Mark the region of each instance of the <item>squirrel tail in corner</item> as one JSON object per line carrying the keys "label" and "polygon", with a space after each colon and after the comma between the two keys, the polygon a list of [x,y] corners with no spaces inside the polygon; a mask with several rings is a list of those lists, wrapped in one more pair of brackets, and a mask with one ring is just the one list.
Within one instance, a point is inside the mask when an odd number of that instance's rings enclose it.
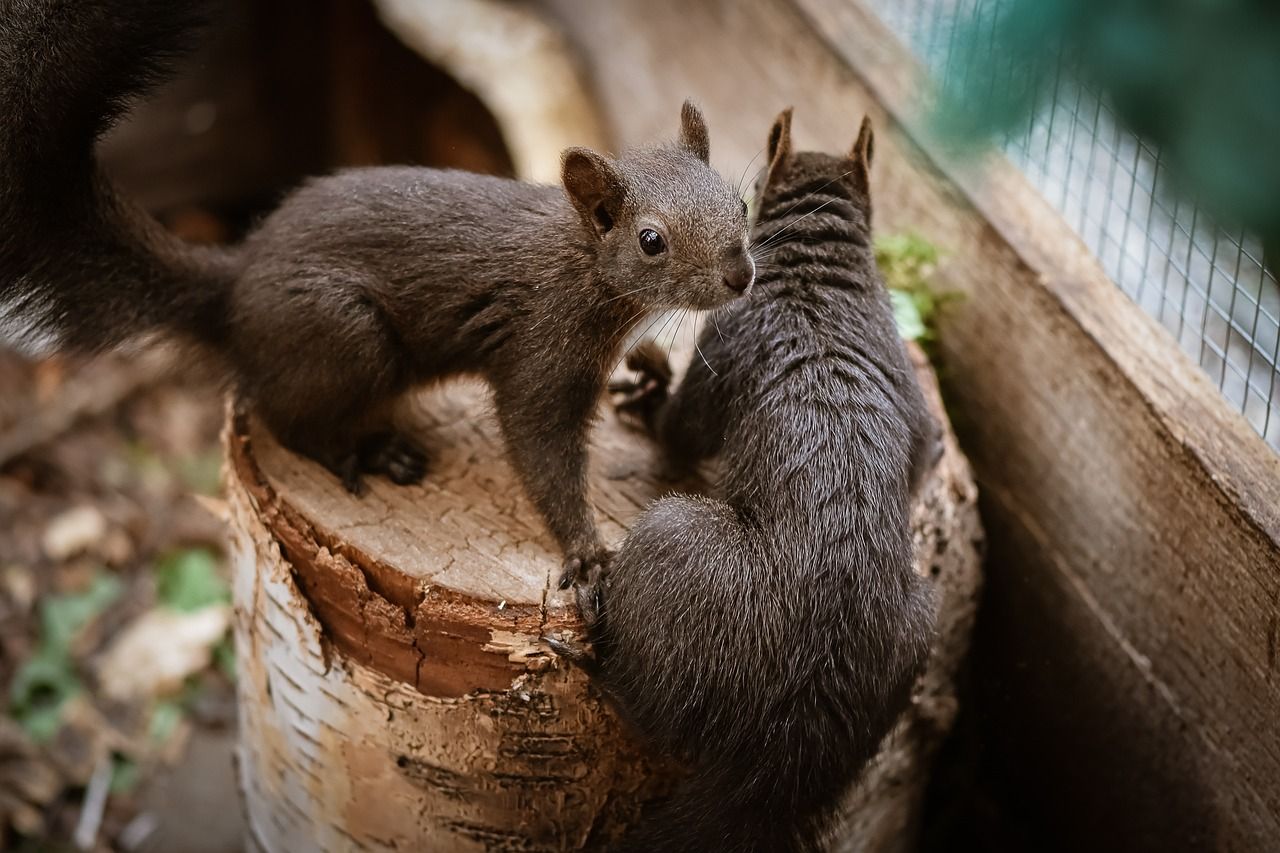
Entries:
{"label": "squirrel tail in corner", "polygon": [[97,139],[155,82],[198,27],[201,4],[187,0],[0,0],[0,342],[31,352],[102,350],[142,333],[163,329],[216,346],[225,334],[228,294],[236,263],[231,252],[187,245],[118,193],[100,172],[92,151]]}
{"label": "squirrel tail in corner", "polygon": [[[615,846],[609,848],[612,853],[687,853],[691,851],[716,851],[720,853],[819,853],[821,827],[810,821],[797,820],[797,808],[791,797],[780,796],[779,787],[788,781],[785,777],[763,776],[745,782],[731,774],[721,778],[713,772],[701,771],[682,779],[670,796],[651,812]],[[766,762],[760,766],[786,766],[777,762]]]}

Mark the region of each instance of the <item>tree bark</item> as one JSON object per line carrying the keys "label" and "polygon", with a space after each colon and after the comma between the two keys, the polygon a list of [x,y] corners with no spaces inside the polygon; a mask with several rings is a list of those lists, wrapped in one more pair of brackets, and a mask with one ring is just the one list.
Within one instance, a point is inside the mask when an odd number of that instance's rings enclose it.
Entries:
{"label": "tree bark", "polygon": [[[316,850],[547,851],[600,849],[636,819],[644,802],[663,793],[671,769],[644,751],[576,668],[556,658],[541,637],[579,630],[569,597],[554,587],[561,560],[505,462],[483,386],[457,382],[420,397],[406,421],[433,452],[432,469],[422,486],[404,488],[372,480],[362,498],[351,497],[322,469],[283,450],[248,414],[232,413],[227,433],[227,485],[233,548],[241,736],[237,760],[252,848],[282,853]],[[952,678],[967,645],[978,583],[976,493],[966,464],[949,433],[946,451],[924,490],[913,515],[918,569],[936,581],[941,626],[937,647],[911,707],[848,803],[850,816],[832,844],[836,849],[895,849],[911,837],[933,753],[955,714]],[[618,542],[631,518],[665,488],[652,445],[606,413],[592,435],[592,500],[605,539]],[[932,373],[920,368],[940,417]],[[705,482],[681,482],[678,489],[705,489]]]}

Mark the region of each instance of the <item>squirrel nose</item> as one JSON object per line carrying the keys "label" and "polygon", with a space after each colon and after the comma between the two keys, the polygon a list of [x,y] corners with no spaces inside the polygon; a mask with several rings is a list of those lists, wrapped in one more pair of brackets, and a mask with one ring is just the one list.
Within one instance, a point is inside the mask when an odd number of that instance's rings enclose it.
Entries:
{"label": "squirrel nose", "polygon": [[752,283],[754,278],[754,264],[748,256],[744,256],[731,265],[724,274],[724,285],[738,294],[745,293]]}

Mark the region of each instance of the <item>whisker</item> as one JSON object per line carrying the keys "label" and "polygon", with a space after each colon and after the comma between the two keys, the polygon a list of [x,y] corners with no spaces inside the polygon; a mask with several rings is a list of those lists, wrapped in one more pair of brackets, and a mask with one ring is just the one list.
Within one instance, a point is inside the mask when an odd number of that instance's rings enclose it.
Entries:
{"label": "whisker", "polygon": [[658,313],[650,322],[641,335],[637,336],[624,354],[629,354],[639,343],[647,338],[650,332],[657,323],[665,319],[669,319],[670,314]]}
{"label": "whisker", "polygon": [[719,326],[718,325],[718,321],[716,317],[716,312],[712,312],[709,316],[712,323],[715,329],[720,340],[723,342],[724,338]]}
{"label": "whisker", "polygon": [[711,365],[701,350],[698,342],[699,334],[699,330],[695,327],[694,341],[695,349],[699,356],[701,358],[708,369],[714,376],[718,377],[719,375]]}
{"label": "whisker", "polygon": [[623,323],[624,332],[624,336],[630,333],[634,327],[632,324],[637,325],[642,320],[643,316],[651,310],[646,306]]}
{"label": "whisker", "polygon": [[[826,182],[821,186],[798,199],[785,211],[781,215],[770,217],[771,221],[783,219],[805,201],[823,190],[827,187],[850,174],[853,170],[849,170]],[[763,247],[769,245],[770,241],[777,237],[780,232],[776,232],[762,243],[757,245]],[[828,204],[836,199],[832,199],[822,205]],[[757,244],[753,243],[752,245],[753,249]]]}
{"label": "whisker", "polygon": [[671,338],[668,343],[667,356],[669,362],[675,341],[678,337],[683,321],[687,314],[689,309],[685,309],[680,312],[677,322],[675,330]]}
{"label": "whisker", "polygon": [[648,334],[659,321],[665,320],[662,327],[659,331],[657,337],[660,337],[662,331],[674,316],[674,312],[663,314],[659,313],[653,318],[643,332],[632,341],[630,345],[626,347],[618,360],[610,371],[611,375],[623,363],[628,355],[642,342],[647,339]]}
{"label": "whisker", "polygon": [[[628,346],[624,347],[617,360],[609,371],[609,375],[613,374],[639,342],[658,320],[662,318],[662,314],[657,314],[650,321],[649,325],[642,334],[633,340]],[[643,316],[651,309],[645,308],[630,318],[624,326],[626,330],[625,336],[629,336],[631,331],[643,321]]]}
{"label": "whisker", "polygon": [[751,167],[759,156],[763,153],[767,145],[761,147],[751,159],[744,168],[737,182],[736,189],[737,194],[741,196],[743,181]]}
{"label": "whisker", "polygon": [[597,303],[602,305],[643,291],[652,289],[658,286],[658,283],[642,287],[620,294],[614,296]]}
{"label": "whisker", "polygon": [[833,198],[823,203],[813,210],[803,215],[786,225],[761,244],[760,248],[765,248],[776,245],[779,237],[787,233],[809,217],[819,212],[828,205],[840,199]]}
{"label": "whisker", "polygon": [[668,316],[666,322],[665,321],[655,336],[655,340],[660,340],[665,334],[667,329],[677,316],[677,311],[673,310]]}
{"label": "whisker", "polygon": [[759,193],[755,191],[762,175],[767,169],[769,165],[768,163],[764,163],[751,174],[751,180],[750,185],[753,190],[753,195],[758,197]]}

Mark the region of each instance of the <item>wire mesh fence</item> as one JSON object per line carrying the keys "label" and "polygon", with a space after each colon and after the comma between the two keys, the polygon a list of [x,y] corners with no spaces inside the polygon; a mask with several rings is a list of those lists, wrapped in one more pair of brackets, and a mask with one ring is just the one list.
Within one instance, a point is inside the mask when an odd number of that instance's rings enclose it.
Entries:
{"label": "wire mesh fence", "polygon": [[[1280,451],[1280,287],[1264,260],[1262,244],[1249,234],[1224,230],[1174,191],[1160,153],[1120,126],[1104,97],[1060,72],[1049,95],[1027,125],[1001,140],[1005,153],[1071,226],[1118,287],[1160,323],[1274,450]],[[992,21],[990,62],[1004,62],[996,48],[994,23],[999,19],[999,0],[870,0],[870,7],[939,80],[962,72],[959,39],[972,20]]]}

